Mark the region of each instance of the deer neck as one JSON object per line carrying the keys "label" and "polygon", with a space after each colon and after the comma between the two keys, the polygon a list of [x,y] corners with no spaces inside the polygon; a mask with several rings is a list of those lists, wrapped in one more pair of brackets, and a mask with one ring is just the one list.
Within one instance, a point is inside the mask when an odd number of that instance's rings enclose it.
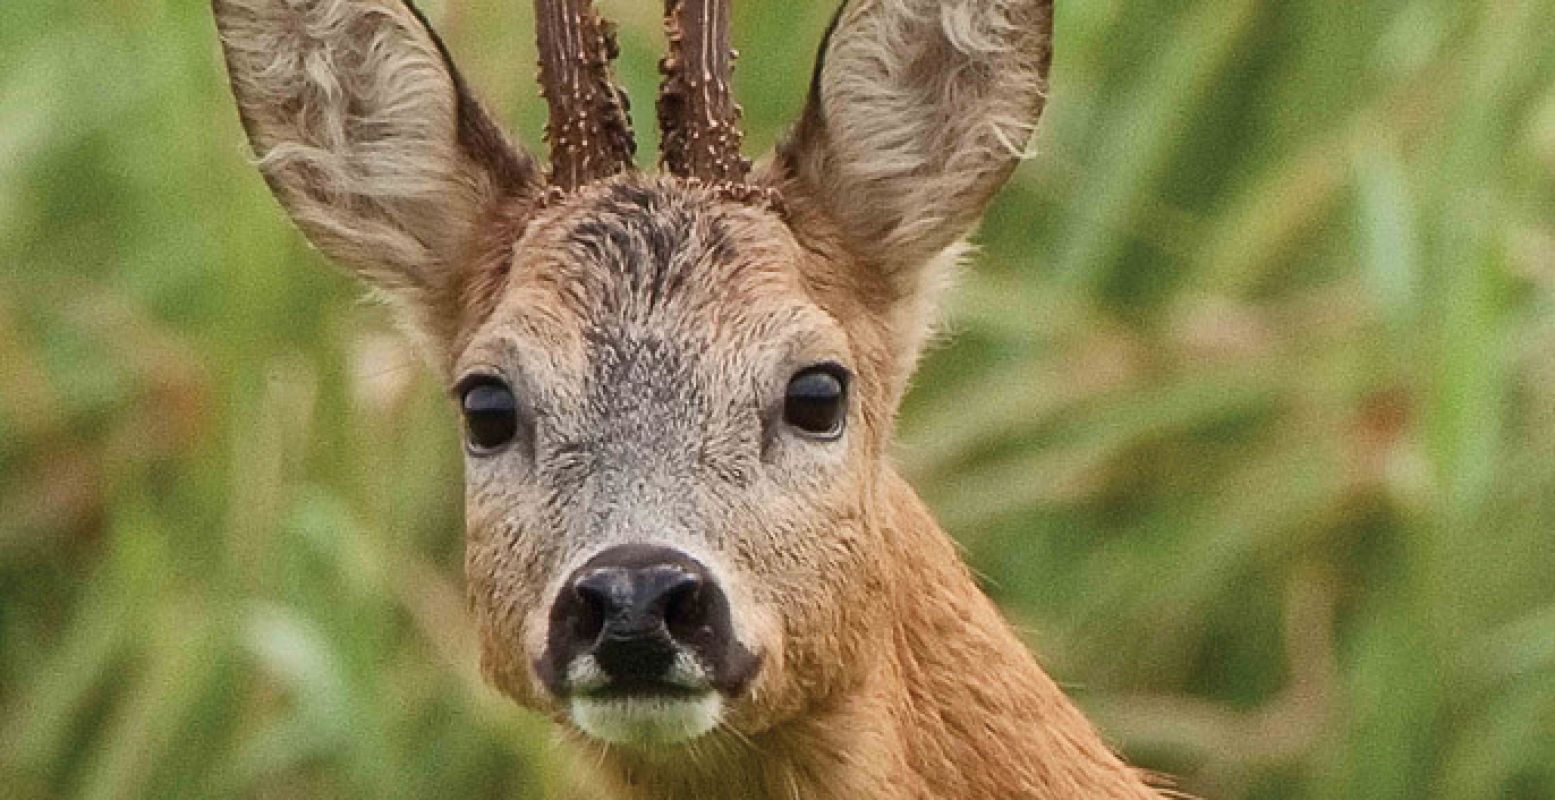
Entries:
{"label": "deer neck", "polygon": [[[646,757],[611,751],[598,758],[600,775],[611,796],[622,798],[803,798],[816,800],[878,798],[1156,798],[1139,773],[1122,764],[1090,724],[1041,669],[961,563],[953,545],[905,482],[893,474],[886,476],[887,538],[900,571],[894,586],[892,622],[878,650],[891,656],[877,659],[855,687],[796,719],[749,739],[718,735],[673,756]],[[595,785],[579,796],[599,797],[602,788]]]}
{"label": "deer neck", "polygon": [[899,738],[908,769],[925,797],[1098,798],[1152,798],[1158,796],[1108,748],[1096,730],[1042,669],[994,605],[978,587],[953,544],[909,485],[893,472],[885,477],[894,555],[905,571],[896,594],[893,712],[901,721]]}

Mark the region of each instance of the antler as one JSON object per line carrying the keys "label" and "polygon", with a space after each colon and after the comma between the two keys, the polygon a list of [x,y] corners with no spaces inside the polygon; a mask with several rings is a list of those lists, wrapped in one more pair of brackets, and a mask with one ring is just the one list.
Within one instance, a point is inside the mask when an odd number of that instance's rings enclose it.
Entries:
{"label": "antler", "polygon": [[551,110],[545,136],[551,147],[551,184],[567,191],[631,168],[636,145],[628,116],[629,101],[624,90],[613,81],[610,63],[618,54],[614,24],[601,18],[589,0],[535,0],[541,90]]}
{"label": "antler", "polygon": [[669,53],[660,63],[662,80],[658,104],[661,139],[661,166],[672,174],[718,182],[740,182],[745,178],[751,164],[739,154],[742,136],[738,126],[741,110],[732,98],[730,79],[735,52],[730,47],[729,0],[665,0],[665,24],[669,39]]}

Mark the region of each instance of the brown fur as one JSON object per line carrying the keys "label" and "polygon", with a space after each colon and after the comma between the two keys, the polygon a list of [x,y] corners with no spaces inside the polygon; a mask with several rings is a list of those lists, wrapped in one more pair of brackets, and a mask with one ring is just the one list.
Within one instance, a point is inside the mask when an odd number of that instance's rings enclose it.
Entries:
{"label": "brown fur", "polygon": [[[317,245],[409,308],[445,377],[503,375],[536,419],[533,447],[470,457],[467,472],[467,573],[489,681],[520,703],[554,718],[578,748],[580,797],[655,798],[1141,798],[1158,796],[1112,752],[1019,643],[887,456],[897,404],[929,327],[935,295],[967,232],[1020,153],[1042,100],[1052,6],[1039,0],[861,0],[843,10],[804,123],[748,188],[625,173],[563,195],[539,189],[531,159],[512,150],[469,98],[428,29],[391,0],[215,0],[241,110],[275,192]],[[565,577],[602,549],[642,541],[677,547],[708,567],[728,596],[735,635],[762,663],[749,687],[722,702],[714,731],[677,747],[605,746],[578,731],[566,701],[540,683],[534,666],[545,645],[548,610]],[[854,373],[846,433],[834,443],[805,440],[780,424],[783,387],[796,370],[831,360]],[[410,143],[423,159],[409,178],[379,173]],[[354,153],[400,152],[386,162],[360,161]]]}

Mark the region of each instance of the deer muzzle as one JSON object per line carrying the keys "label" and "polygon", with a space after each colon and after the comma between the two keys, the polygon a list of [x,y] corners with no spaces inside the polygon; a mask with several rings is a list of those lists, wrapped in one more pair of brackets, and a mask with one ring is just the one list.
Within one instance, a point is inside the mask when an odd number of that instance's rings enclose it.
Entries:
{"label": "deer muzzle", "polygon": [[759,668],[760,659],[735,636],[728,597],[711,571],[701,562],[674,548],[647,544],[614,545],[592,557],[566,579],[550,610],[546,650],[535,668],[549,691],[566,704],[573,721],[584,733],[618,744],[671,744],[692,740],[718,725],[726,702],[742,693]]}

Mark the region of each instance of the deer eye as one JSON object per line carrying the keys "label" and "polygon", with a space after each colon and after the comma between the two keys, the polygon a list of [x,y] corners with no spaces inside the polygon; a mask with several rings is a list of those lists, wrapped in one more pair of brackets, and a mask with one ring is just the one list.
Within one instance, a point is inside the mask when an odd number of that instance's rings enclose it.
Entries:
{"label": "deer eye", "polygon": [[478,375],[466,379],[459,387],[460,403],[468,447],[474,455],[489,455],[502,448],[514,439],[518,430],[518,404],[510,387],[498,377],[487,375]]}
{"label": "deer eye", "polygon": [[823,364],[801,370],[790,379],[786,391],[784,405],[784,419],[790,426],[811,437],[829,441],[839,438],[843,430],[847,408],[847,389],[849,374],[842,366],[834,364]]}

